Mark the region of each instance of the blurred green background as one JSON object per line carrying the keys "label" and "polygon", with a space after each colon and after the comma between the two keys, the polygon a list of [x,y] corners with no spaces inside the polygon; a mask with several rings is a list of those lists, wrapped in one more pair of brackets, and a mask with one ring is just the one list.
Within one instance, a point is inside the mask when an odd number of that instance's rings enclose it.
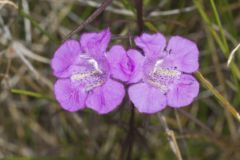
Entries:
{"label": "blurred green background", "polygon": [[[154,33],[158,31],[169,37],[173,35],[179,35],[189,38],[197,43],[200,51],[200,72],[214,87],[205,87],[208,83],[200,78],[203,85],[197,99],[190,106],[176,110],[167,108],[159,114],[149,115],[139,114],[135,109],[134,126],[130,129],[131,109],[126,99],[117,110],[105,116],[101,116],[90,110],[85,110],[74,113],[70,113],[63,111],[54,99],[53,86],[55,79],[52,74],[49,63],[56,49],[68,34],[78,26],[97,9],[103,1],[97,0],[0,0],[0,158],[11,160],[20,159],[34,160],[41,159],[51,160],[72,159],[120,160],[124,159],[147,160],[240,160],[240,124],[226,108],[231,104],[236,110],[240,111],[240,79],[239,50],[235,55],[229,67],[227,64],[229,55],[240,42],[240,0],[143,0],[143,10],[144,32]],[[121,43],[127,48],[135,45],[131,43],[131,38],[138,34],[138,26],[136,20],[136,5],[134,0],[115,0],[92,22],[79,33],[71,36],[77,40],[82,32],[91,31],[98,31],[108,26],[113,34],[113,38],[110,45]],[[222,96],[218,96],[215,91],[219,92]],[[19,158],[21,157],[35,157],[33,158]]]}

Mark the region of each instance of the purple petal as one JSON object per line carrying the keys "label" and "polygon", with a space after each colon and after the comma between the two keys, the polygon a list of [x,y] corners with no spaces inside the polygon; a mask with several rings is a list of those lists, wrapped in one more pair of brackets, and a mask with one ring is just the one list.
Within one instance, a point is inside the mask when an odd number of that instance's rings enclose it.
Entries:
{"label": "purple petal", "polygon": [[143,83],[139,83],[131,86],[130,87],[128,91],[129,96],[131,101],[132,101],[139,112],[145,113],[149,113],[149,114],[158,112],[165,108],[166,106],[166,96],[162,94],[160,90],[156,88],[152,87],[147,84]]}
{"label": "purple petal", "polygon": [[57,50],[55,53],[53,59],[52,57],[51,65],[53,72],[53,73],[56,77],[63,78],[69,77],[71,73],[71,69],[72,70],[70,66],[74,63],[75,59],[77,58],[80,53],[81,55],[82,50],[78,41],[74,40],[68,40],[62,44]]}
{"label": "purple petal", "polygon": [[85,52],[86,52],[92,55],[103,55],[107,48],[111,37],[111,33],[109,29],[107,28],[101,32],[95,33],[88,33],[82,34],[81,39],[80,37],[80,42],[81,46]]}
{"label": "purple petal", "polygon": [[63,79],[61,80],[57,80],[54,87],[55,96],[57,100],[60,104],[62,108],[68,111],[73,112],[77,111],[84,108],[85,106],[85,100],[87,95],[81,88],[77,88],[69,79]]}
{"label": "purple petal", "polygon": [[114,45],[107,54],[107,58],[110,64],[111,68],[111,73],[114,78],[127,82],[131,82],[131,83],[139,81],[142,77],[142,71],[141,73],[142,67],[142,63],[143,65],[144,58],[137,50],[131,49],[126,52],[124,48],[123,47],[119,45]]}
{"label": "purple petal", "polygon": [[135,83],[141,80],[143,75],[143,64],[145,59],[144,56],[141,55],[138,51],[133,49],[129,49],[127,52],[128,57],[131,59],[134,65],[134,69],[128,82],[131,83]]}
{"label": "purple petal", "polygon": [[124,81],[128,81],[131,75],[130,67],[127,65],[129,60],[126,53],[125,49],[122,46],[118,45],[114,45],[107,54],[107,58],[111,68],[111,73],[114,78]]}
{"label": "purple petal", "polygon": [[166,62],[172,66],[177,67],[178,70],[187,73],[191,73],[197,71],[199,67],[198,59],[199,55],[199,51],[195,43],[187,39],[183,38],[179,36],[173,36],[169,41],[169,45],[168,43],[167,50],[171,53],[165,58]]}
{"label": "purple petal", "polygon": [[89,94],[86,103],[88,108],[90,108],[94,110],[100,114],[105,114],[110,112],[116,108],[121,103],[123,99],[125,94],[125,90],[123,85],[120,83],[109,79],[103,86],[96,88],[91,92]]}
{"label": "purple petal", "polygon": [[145,56],[152,57],[163,56],[163,51],[166,46],[166,40],[164,36],[160,33],[153,34],[149,34],[143,33],[140,37],[136,37],[135,40],[136,45],[144,50],[144,52]]}
{"label": "purple petal", "polygon": [[197,96],[199,92],[199,84],[198,82],[193,76],[185,74],[182,74],[176,85],[167,93],[167,97],[168,105],[171,107],[177,108],[189,105],[189,103],[190,105],[196,96],[197,98]]}

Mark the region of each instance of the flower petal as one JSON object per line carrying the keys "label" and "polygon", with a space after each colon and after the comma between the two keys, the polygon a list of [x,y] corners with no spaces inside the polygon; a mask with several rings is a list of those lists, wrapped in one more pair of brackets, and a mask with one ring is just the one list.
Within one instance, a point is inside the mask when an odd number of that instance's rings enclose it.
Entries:
{"label": "flower petal", "polygon": [[111,73],[114,78],[127,82],[133,83],[139,81],[142,77],[142,71],[141,73],[142,67],[142,63],[143,65],[144,58],[137,50],[131,49],[126,52],[124,48],[123,47],[119,45],[114,45],[107,54],[107,58],[110,64],[111,68]]}
{"label": "flower petal", "polygon": [[170,107],[178,108],[181,107],[191,104],[195,97],[197,97],[197,96],[199,92],[199,84],[198,82],[193,76],[185,74],[182,74],[176,85],[167,93],[167,102]]}
{"label": "flower petal", "polygon": [[88,33],[82,34],[81,38],[80,39],[80,43],[83,50],[89,54],[94,55],[103,55],[106,50],[111,37],[111,33],[109,29],[107,28],[101,32],[95,33]]}
{"label": "flower petal", "polygon": [[145,56],[151,57],[162,56],[163,56],[163,51],[166,45],[166,40],[164,36],[160,33],[152,34],[143,33],[140,37],[136,37],[135,40],[136,45],[144,50]]}
{"label": "flower petal", "polygon": [[[126,73],[127,72],[129,73],[127,65],[128,60],[127,55],[125,50],[122,46],[118,45],[114,45],[106,55],[109,63],[110,64],[111,72],[112,76],[117,79],[124,81],[128,81],[130,76],[130,75]],[[126,70],[127,71],[125,73],[124,70]]]}
{"label": "flower petal", "polygon": [[198,56],[199,58],[199,51],[195,43],[187,39],[183,38],[179,36],[173,36],[169,41],[169,45],[168,43],[167,49],[170,53],[165,59],[167,63],[176,67],[177,67],[178,70],[187,73],[191,73],[197,71],[199,67]]}
{"label": "flower petal", "polygon": [[72,70],[70,66],[74,63],[75,59],[81,54],[82,50],[78,41],[74,40],[68,40],[62,44],[56,51],[51,61],[51,65],[53,72],[53,73],[56,77],[63,78],[70,76]]}
{"label": "flower petal", "polygon": [[129,49],[127,52],[128,57],[131,59],[134,65],[134,69],[128,82],[131,83],[135,83],[141,80],[143,76],[143,65],[145,58],[145,57],[141,55],[138,51],[133,49]]}
{"label": "flower petal", "polygon": [[110,112],[116,108],[122,101],[124,97],[125,93],[124,86],[120,83],[109,79],[103,86],[96,88],[91,92],[89,94],[86,101],[87,107],[92,109],[99,113],[100,114],[105,114]]}
{"label": "flower petal", "polygon": [[57,80],[54,86],[55,97],[62,107],[64,109],[71,112],[74,112],[84,108],[85,106],[85,100],[87,95],[81,88],[77,88],[69,79],[60,79],[62,80]]}
{"label": "flower petal", "polygon": [[133,85],[129,88],[128,92],[130,99],[134,104],[138,111],[144,113],[149,113],[149,114],[158,112],[165,108],[166,106],[166,96],[162,94],[160,90],[156,88],[152,87],[145,83],[140,83],[138,84]]}

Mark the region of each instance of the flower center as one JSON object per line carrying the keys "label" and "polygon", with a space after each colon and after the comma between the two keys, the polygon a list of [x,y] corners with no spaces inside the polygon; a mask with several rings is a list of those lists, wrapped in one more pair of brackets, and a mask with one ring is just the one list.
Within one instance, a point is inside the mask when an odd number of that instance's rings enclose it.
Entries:
{"label": "flower center", "polygon": [[87,92],[93,89],[102,85],[107,81],[108,75],[108,65],[105,59],[95,59],[87,55],[82,55],[78,60],[77,64],[78,68],[76,73],[72,74],[72,75],[70,78],[72,82],[76,82],[79,85],[83,87],[86,92]]}
{"label": "flower center", "polygon": [[124,59],[120,64],[120,66],[123,72],[127,75],[131,75],[132,74],[134,70],[134,67],[133,62],[134,64],[133,60],[128,57],[129,58]]}
{"label": "flower center", "polygon": [[152,86],[157,88],[161,90],[162,93],[166,93],[172,87],[176,80],[180,78],[181,72],[172,67],[168,67],[165,65],[164,64],[164,60],[162,59],[155,61],[149,61],[145,62],[144,67],[144,81],[151,85]]}

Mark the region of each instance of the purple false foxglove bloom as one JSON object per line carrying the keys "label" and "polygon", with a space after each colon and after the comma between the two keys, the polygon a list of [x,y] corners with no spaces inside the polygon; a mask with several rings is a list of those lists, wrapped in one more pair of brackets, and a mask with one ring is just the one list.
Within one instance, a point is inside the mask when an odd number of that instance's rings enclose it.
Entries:
{"label": "purple false foxglove bloom", "polygon": [[139,112],[146,113],[154,113],[164,109],[167,105],[174,108],[177,108],[190,105],[199,92],[199,82],[190,74],[198,70],[199,65],[198,61],[199,53],[198,49],[195,43],[187,39],[183,38],[179,36],[175,36],[171,37],[167,44],[165,37],[161,33],[152,34],[147,34],[145,33],[138,37],[135,38],[135,42],[137,46],[143,49],[145,56],[144,62],[142,64],[142,80],[135,84],[129,87],[128,93],[131,100],[137,108]]}
{"label": "purple false foxglove bloom", "polygon": [[121,45],[114,45],[106,55],[111,67],[111,75],[115,78],[124,82],[129,83],[134,83],[140,81],[142,78],[142,66],[144,59],[144,58],[141,54],[141,53],[136,50],[132,49],[130,49],[126,51],[125,50]]}
{"label": "purple false foxglove bloom", "polygon": [[101,32],[97,33],[86,33],[81,36],[80,41],[72,40],[68,40],[65,42],[57,49],[51,62],[51,66],[53,70],[54,75],[59,78],[56,82],[54,88],[55,95],[57,100],[64,109],[72,112],[77,111],[86,107],[94,110],[100,114],[104,114],[109,112],[115,109],[122,101],[124,97],[125,93],[124,86],[120,83],[111,79],[110,76],[110,66],[108,61],[106,57],[106,49],[110,40],[111,36],[109,29],[106,29]]}

